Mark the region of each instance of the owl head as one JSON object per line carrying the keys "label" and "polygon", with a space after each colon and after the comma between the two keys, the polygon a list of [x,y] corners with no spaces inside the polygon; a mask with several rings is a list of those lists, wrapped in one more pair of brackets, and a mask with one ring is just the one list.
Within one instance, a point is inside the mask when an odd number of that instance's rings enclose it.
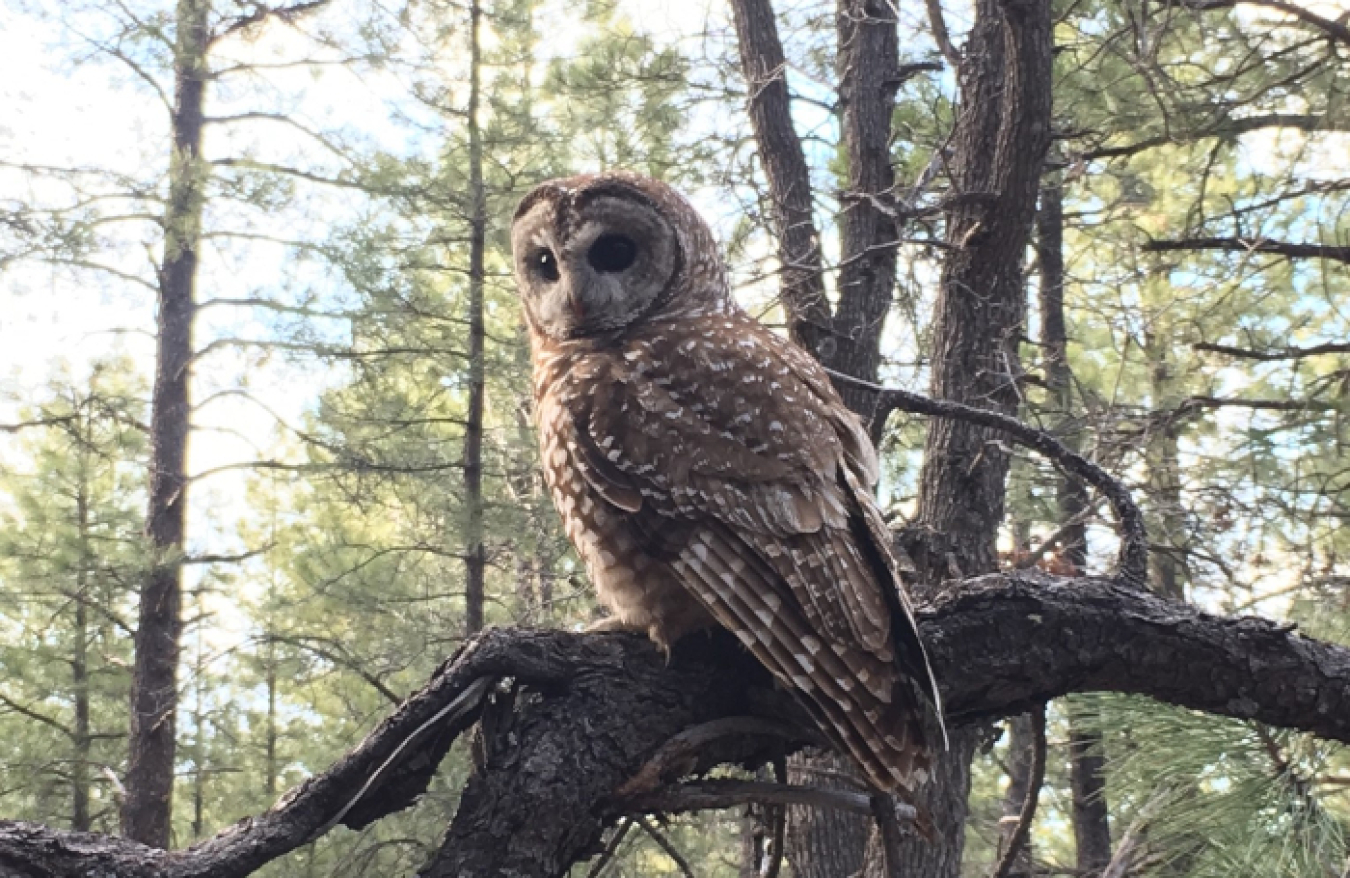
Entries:
{"label": "owl head", "polygon": [[626,171],[557,179],[539,185],[522,200],[515,214],[511,236],[517,284],[531,329],[555,340],[614,336],[638,322],[719,307],[728,300],[726,276],[710,229],[686,199],[664,183]]}

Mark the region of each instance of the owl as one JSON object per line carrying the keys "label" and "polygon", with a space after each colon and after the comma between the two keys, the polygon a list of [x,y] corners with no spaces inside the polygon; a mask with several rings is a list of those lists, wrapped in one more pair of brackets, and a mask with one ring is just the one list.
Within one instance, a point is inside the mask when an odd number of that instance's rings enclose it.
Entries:
{"label": "owl", "polygon": [[654,179],[617,172],[547,181],[525,197],[516,211],[511,234],[516,279],[530,336],[537,419],[546,483],[601,602],[612,614],[603,627],[643,631],[663,650],[688,633],[719,624],[732,632],[778,681],[796,694],[831,740],[854,759],[878,790],[911,790],[929,774],[932,718],[940,717],[938,694],[900,575],[889,532],[871,494],[879,465],[868,437],[814,358],[744,313],[732,300],[725,269],[708,225],[679,193]]}

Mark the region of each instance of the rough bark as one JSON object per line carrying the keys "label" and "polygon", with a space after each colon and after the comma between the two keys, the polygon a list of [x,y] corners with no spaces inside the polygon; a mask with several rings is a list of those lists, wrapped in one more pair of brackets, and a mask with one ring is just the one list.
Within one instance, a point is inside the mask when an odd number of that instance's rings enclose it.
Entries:
{"label": "rough bark", "polygon": [[[834,878],[860,874],[864,868],[873,821],[857,814],[804,807],[788,808],[789,833],[787,841],[788,856],[794,878]],[[857,772],[847,758],[832,752],[808,751],[794,756],[789,760],[789,778],[791,782],[835,789],[862,790],[863,786],[856,778]]]}
{"label": "rough bark", "polygon": [[164,218],[164,249],[160,269],[156,372],[152,399],[150,481],[146,531],[154,556],[140,596],[132,692],[129,757],[122,814],[123,831],[129,838],[161,848],[169,845],[178,696],[177,668],[182,630],[181,560],[184,542],[187,484],[186,461],[190,411],[189,384],[197,265],[206,172],[201,153],[210,0],[179,0],[176,13],[177,31],[174,62],[175,98],[171,116],[172,147],[168,202]]}
{"label": "rough bark", "polygon": [[[723,762],[758,762],[815,738],[787,697],[773,687],[759,665],[724,638],[695,637],[679,645],[669,666],[645,639],[626,635],[588,635],[557,631],[488,630],[446,664],[357,747],[329,769],[283,796],[275,807],[187,850],[165,853],[127,840],[0,821],[0,876],[62,878],[99,872],[121,878],[237,878],[310,841],[337,820],[357,828],[408,805],[422,792],[451,743],[479,715],[485,681],[511,677],[520,692],[508,703],[499,692],[484,731],[488,756],[484,769],[472,780],[441,852],[423,874],[553,876],[598,848],[601,832],[627,809],[615,792],[674,737],[694,725],[746,715],[770,718],[773,731],[715,737],[705,748],[665,763],[656,780],[667,782]],[[956,727],[1019,713],[1069,692],[1108,690],[1144,694],[1185,707],[1292,728],[1350,743],[1350,649],[1309,639],[1265,620],[1220,618],[1104,578],[1061,579],[1032,571],[991,575],[955,585],[920,608],[920,623]],[[347,810],[371,777],[376,779]]]}
{"label": "rough bark", "polygon": [[[899,233],[890,149],[891,126],[897,92],[903,80],[898,67],[899,45],[894,6],[885,0],[838,0],[836,58],[843,144],[848,161],[841,196],[840,232],[841,261],[837,282],[837,301],[830,339],[816,350],[826,365],[842,374],[875,382],[880,359],[880,335],[893,298]],[[858,385],[838,386],[846,404],[870,423],[876,403],[875,394]]]}
{"label": "rough bark", "polygon": [[487,210],[483,165],[483,147],[479,111],[482,67],[481,48],[482,4],[474,0],[470,6],[470,77],[467,114],[469,149],[470,242],[468,288],[468,395],[464,444],[465,518],[465,629],[470,635],[482,629],[484,622],[485,578],[487,562],[484,540],[483,451],[485,384],[485,349],[484,300]]}
{"label": "rough bark", "polygon": [[[1051,18],[1047,0],[977,0],[975,21],[958,70],[960,108],[953,143],[952,184],[955,196],[947,213],[946,239],[952,248],[944,264],[935,316],[931,395],[1011,415],[1018,403],[1018,342],[1023,330],[1025,302],[1023,263],[1032,225],[1042,165],[1050,137],[1051,69]],[[924,583],[939,583],[951,577],[991,571],[997,566],[995,540],[1003,515],[1008,456],[989,431],[962,422],[939,420],[929,424],[913,550]],[[960,872],[975,735],[955,734],[950,750],[939,758],[936,776],[922,795],[938,829],[936,844],[910,838],[905,845],[906,863],[914,876],[954,876]]]}

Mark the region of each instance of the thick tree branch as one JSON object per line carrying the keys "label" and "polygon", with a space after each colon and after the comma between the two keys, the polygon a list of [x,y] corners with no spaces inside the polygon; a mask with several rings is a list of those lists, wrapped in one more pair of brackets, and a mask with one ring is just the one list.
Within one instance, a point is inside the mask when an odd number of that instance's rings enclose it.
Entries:
{"label": "thick tree branch", "polygon": [[[512,679],[516,697],[499,688],[484,711],[484,767],[469,783],[443,848],[422,875],[478,874],[561,875],[573,862],[600,851],[603,831],[633,808],[614,793],[682,731],[732,717],[771,719],[781,724],[775,733],[724,735],[705,732],[706,748],[688,751],[683,770],[695,776],[718,764],[757,764],[812,740],[813,732],[790,733],[802,715],[729,637],[692,636],[678,645],[669,666],[645,639],[624,635],[586,635],[560,631],[492,630],[475,639],[345,758],[283,797],[274,808],[187,850],[165,853],[119,839],[13,822],[0,822],[0,875],[54,878],[101,873],[127,878],[241,877],[306,842],[347,807],[368,779],[379,776],[342,820],[358,827],[409,804],[421,792],[452,741],[481,711],[476,708],[418,738],[418,730],[484,680]],[[920,623],[954,725],[1020,713],[1072,691],[1114,691],[1148,695],[1170,703],[1350,742],[1350,649],[1301,637],[1288,627],[1253,618],[1221,618],[1103,578],[1066,579],[1027,572],[992,575],[956,584],[921,608]],[[696,792],[743,795],[746,791],[679,785],[648,793],[688,803]],[[765,798],[797,793],[765,789]]]}

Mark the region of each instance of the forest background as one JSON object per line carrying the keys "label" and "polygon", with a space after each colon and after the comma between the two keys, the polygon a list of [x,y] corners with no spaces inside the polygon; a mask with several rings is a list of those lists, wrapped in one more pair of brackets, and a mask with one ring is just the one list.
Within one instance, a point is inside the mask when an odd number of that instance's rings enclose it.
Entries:
{"label": "forest background", "polygon": [[[131,775],[129,748],[165,753],[174,798],[165,841],[178,848],[269,806],[286,789],[327,767],[482,625],[581,626],[597,612],[539,480],[524,344],[505,233],[515,201],[537,181],[565,173],[623,167],[662,177],[690,194],[723,241],[739,299],[765,322],[785,325],[775,207],[751,121],[733,4],[523,1],[391,4],[322,0],[275,8],[255,3],[10,2],[0,20],[0,693],[0,816],[117,833]],[[1335,643],[1350,641],[1350,573],[1347,569],[1350,228],[1350,6],[1277,0],[1058,0],[1054,4],[1053,124],[1025,290],[1018,414],[1056,431],[1132,487],[1150,519],[1154,592],[1221,612],[1263,614]],[[1064,698],[1050,706],[1046,772],[1023,874],[1339,876],[1350,870],[1350,762],[1341,744],[1120,695]],[[889,147],[894,207],[907,216],[876,374],[890,387],[929,388],[935,287],[951,247],[944,224],[962,49],[977,7],[936,1],[888,6],[900,41]],[[842,270],[840,217],[848,211],[833,5],[782,1],[773,6],[830,294]],[[1014,453],[1000,542],[1003,563],[1105,570],[1116,543],[1103,502],[1088,495],[1067,518],[1063,482],[1042,460]],[[420,806],[356,832],[335,831],[265,869],[262,875],[407,875],[434,852],[472,762],[457,746]],[[727,810],[643,825],[619,838],[605,875],[742,875],[753,821]],[[1024,717],[987,730],[975,748],[962,875],[988,875],[1027,794],[1035,724]],[[143,696],[176,707],[176,725],[130,723],[134,679],[157,670],[132,652],[134,632],[157,622],[140,597],[171,573],[182,582],[176,684]],[[168,484],[150,405],[176,271],[196,280],[180,340],[186,483]],[[897,415],[877,427],[886,465],[880,500],[899,526],[914,514],[926,423]],[[189,147],[182,70],[210,70]],[[1063,549],[1074,527],[1086,528],[1086,558]]]}

